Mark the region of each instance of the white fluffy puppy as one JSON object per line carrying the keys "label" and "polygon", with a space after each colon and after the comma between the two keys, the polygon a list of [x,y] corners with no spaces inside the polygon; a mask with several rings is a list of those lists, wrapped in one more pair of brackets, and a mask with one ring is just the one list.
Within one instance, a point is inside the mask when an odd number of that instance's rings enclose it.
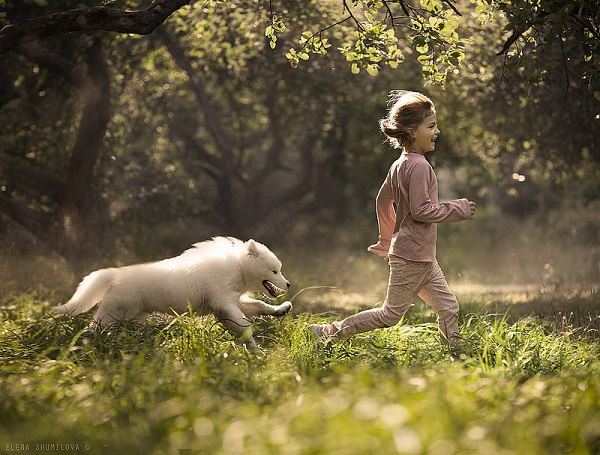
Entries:
{"label": "white fluffy puppy", "polygon": [[55,308],[56,312],[77,315],[99,306],[93,318],[94,324],[99,327],[129,318],[143,319],[154,312],[170,313],[174,311],[180,314],[186,312],[190,306],[198,315],[214,314],[220,322],[251,347],[255,346],[249,317],[261,315],[282,316],[290,311],[292,304],[288,300],[277,307],[249,297],[246,293],[257,291],[274,298],[284,293],[291,285],[281,273],[282,264],[266,246],[251,239],[246,242],[230,237],[218,237],[194,245],[179,256],[157,262],[97,270],[84,278],[69,301]]}

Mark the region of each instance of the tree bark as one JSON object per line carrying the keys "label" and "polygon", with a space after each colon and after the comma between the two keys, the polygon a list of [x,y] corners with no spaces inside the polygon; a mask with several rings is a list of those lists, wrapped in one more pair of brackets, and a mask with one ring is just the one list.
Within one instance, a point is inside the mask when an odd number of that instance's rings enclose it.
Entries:
{"label": "tree bark", "polygon": [[14,86],[15,77],[11,73],[6,62],[4,57],[0,56],[0,81],[3,81],[0,84],[0,109],[9,102],[19,97],[18,93]]}
{"label": "tree bark", "polygon": [[129,11],[99,6],[66,11],[30,19],[20,23],[6,25],[0,31],[0,54],[21,45],[59,34],[80,31],[100,30],[145,35],[149,34],[173,13],[185,5],[189,4],[191,0],[155,0],[146,9],[135,11]]}
{"label": "tree bark", "polygon": [[101,42],[98,38],[88,51],[86,77],[80,90],[82,106],[81,118],[60,198],[58,213],[59,243],[58,250],[78,272],[85,270],[90,262],[98,258],[99,251],[111,257],[114,251],[114,235],[111,228],[107,205],[93,186],[94,178],[93,171],[99,156],[110,115],[110,77]]}

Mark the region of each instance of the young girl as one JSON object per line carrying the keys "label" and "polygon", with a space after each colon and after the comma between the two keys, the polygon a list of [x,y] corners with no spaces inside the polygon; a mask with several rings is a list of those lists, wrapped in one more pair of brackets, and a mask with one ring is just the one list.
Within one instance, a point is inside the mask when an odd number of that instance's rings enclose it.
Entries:
{"label": "young girl", "polygon": [[437,124],[434,104],[429,98],[417,92],[391,91],[390,96],[391,108],[387,116],[379,122],[381,130],[387,137],[393,148],[402,150],[401,156],[393,163],[377,196],[376,203],[379,232],[378,243],[369,247],[369,251],[389,260],[390,274],[386,299],[381,307],[360,312],[343,320],[327,324],[314,324],[309,327],[316,338],[336,340],[346,339],[357,333],[396,325],[409,308],[417,294],[437,312],[439,325],[443,341],[455,350],[460,347],[458,320],[459,305],[457,299],[450,289],[436,259],[437,223],[472,219],[476,209],[476,203],[463,198],[443,203],[438,203],[438,185],[436,175],[423,154],[434,151],[435,141],[440,133]]}

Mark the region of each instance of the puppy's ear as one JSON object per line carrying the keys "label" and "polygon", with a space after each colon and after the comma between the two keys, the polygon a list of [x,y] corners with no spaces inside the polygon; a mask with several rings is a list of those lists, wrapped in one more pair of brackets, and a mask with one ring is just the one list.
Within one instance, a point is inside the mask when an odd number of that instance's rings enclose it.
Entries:
{"label": "puppy's ear", "polygon": [[252,256],[258,256],[259,254],[258,248],[255,241],[252,239],[251,239],[246,242],[246,243],[248,254]]}

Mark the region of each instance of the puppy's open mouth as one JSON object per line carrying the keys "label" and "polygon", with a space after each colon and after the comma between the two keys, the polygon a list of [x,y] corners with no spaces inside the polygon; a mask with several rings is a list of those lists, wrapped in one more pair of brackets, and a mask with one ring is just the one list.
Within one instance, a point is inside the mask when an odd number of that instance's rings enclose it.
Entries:
{"label": "puppy's open mouth", "polygon": [[278,297],[279,296],[285,292],[286,291],[276,286],[271,282],[265,279],[262,283],[264,287],[267,291],[270,296],[274,298]]}

